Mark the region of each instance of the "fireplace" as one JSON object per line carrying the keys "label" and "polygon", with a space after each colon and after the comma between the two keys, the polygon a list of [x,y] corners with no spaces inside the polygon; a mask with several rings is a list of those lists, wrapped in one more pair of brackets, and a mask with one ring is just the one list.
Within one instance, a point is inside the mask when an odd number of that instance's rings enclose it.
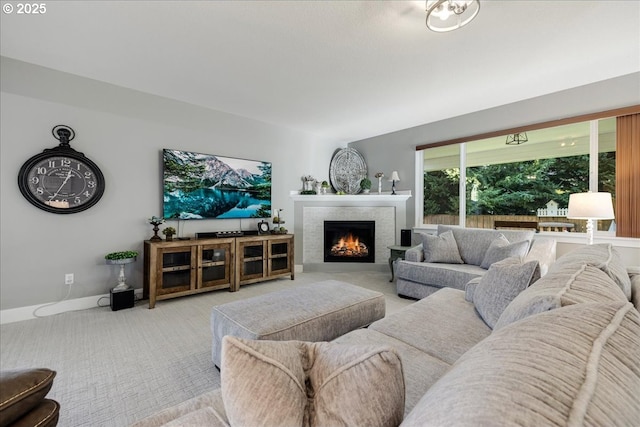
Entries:
{"label": "fireplace", "polygon": [[365,263],[375,263],[375,221],[324,221],[324,262],[342,262]]}

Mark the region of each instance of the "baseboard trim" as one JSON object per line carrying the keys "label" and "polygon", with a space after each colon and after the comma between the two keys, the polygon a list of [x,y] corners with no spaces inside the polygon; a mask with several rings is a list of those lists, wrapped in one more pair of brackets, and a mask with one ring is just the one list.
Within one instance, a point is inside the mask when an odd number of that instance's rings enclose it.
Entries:
{"label": "baseboard trim", "polygon": [[[109,306],[109,294],[104,294],[49,303],[16,308],[12,309],[0,310],[0,325],[5,324],[42,317],[46,317],[72,311],[84,310],[101,306]],[[135,289],[134,291],[137,299],[142,298],[142,289]],[[98,304],[101,299],[106,299],[106,302]]]}

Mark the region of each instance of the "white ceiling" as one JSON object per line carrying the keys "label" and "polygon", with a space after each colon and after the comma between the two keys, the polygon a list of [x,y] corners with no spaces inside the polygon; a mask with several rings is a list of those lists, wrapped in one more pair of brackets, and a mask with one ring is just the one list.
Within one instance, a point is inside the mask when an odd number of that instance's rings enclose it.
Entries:
{"label": "white ceiling", "polygon": [[348,142],[640,71],[640,1],[491,1],[481,0],[480,14],[470,25],[453,32],[440,34],[429,31],[424,25],[424,1],[47,1],[45,15],[1,14],[1,55],[109,83],[303,131],[331,143]]}

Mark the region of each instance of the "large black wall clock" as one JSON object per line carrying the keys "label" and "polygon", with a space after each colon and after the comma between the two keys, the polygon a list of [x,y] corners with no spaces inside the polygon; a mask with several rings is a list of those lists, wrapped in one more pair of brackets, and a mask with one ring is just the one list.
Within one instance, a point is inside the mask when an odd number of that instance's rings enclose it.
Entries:
{"label": "large black wall clock", "polygon": [[71,148],[69,142],[75,138],[75,132],[69,126],[59,125],[52,129],[53,136],[61,142],[57,147],[48,149],[28,159],[21,168],[18,175],[18,183],[20,191],[29,202],[40,209],[57,214],[65,214],[81,212],[95,205],[103,195],[105,187],[105,179],[99,167],[82,153]]}

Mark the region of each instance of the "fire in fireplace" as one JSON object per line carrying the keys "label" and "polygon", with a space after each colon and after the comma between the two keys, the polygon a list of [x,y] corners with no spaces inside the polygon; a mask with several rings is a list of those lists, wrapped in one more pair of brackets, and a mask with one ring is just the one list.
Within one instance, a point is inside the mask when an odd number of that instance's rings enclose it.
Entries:
{"label": "fire in fireplace", "polygon": [[375,262],[375,221],[324,221],[324,262],[348,262],[371,263]]}
{"label": "fire in fireplace", "polygon": [[360,242],[358,237],[350,233],[345,236],[340,237],[339,242],[332,246],[330,252],[331,256],[358,257],[368,256],[369,252],[369,249],[366,244]]}

